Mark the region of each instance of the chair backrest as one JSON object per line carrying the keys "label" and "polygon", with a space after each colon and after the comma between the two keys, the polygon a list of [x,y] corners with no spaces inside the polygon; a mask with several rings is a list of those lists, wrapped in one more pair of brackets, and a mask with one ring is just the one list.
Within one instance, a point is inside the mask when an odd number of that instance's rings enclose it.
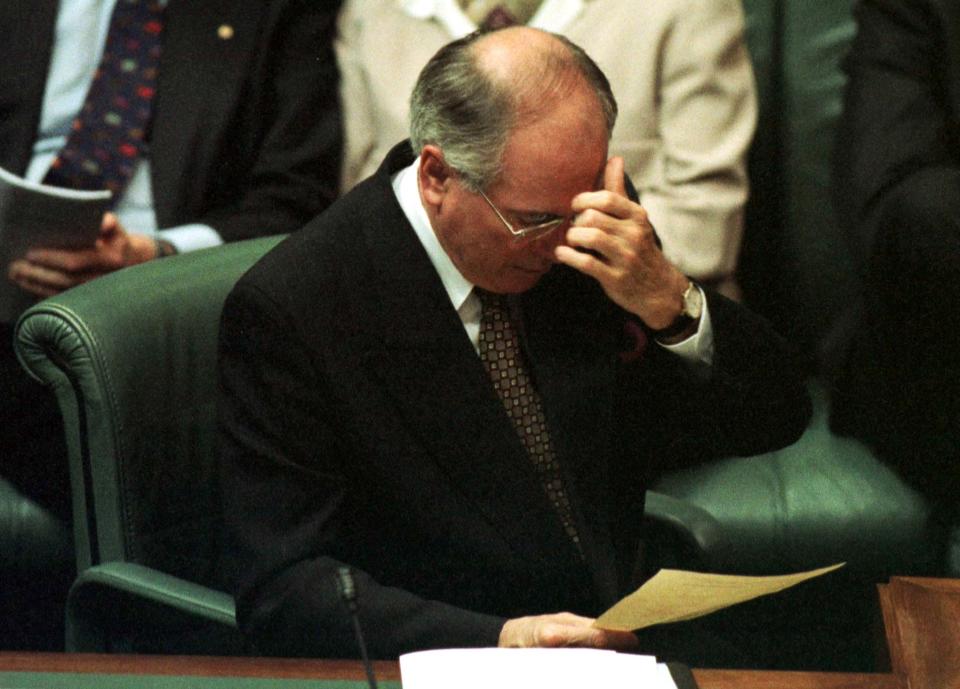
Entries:
{"label": "chair backrest", "polygon": [[63,415],[69,452],[78,571],[102,562],[123,561],[135,562],[201,583],[211,571],[217,548],[213,526],[219,515],[215,476],[216,355],[219,317],[224,299],[238,278],[281,238],[271,236],[163,259],[114,273],[37,304],[24,313],[17,325],[17,353],[28,372],[54,389]]}

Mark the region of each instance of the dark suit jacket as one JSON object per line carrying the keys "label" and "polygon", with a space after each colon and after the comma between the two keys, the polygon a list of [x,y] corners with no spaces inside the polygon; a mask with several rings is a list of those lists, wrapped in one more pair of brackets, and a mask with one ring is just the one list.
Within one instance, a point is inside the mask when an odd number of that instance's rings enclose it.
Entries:
{"label": "dark suit jacket", "polygon": [[[336,63],[332,48],[336,4],[307,0],[170,0],[167,8],[151,145],[152,184],[159,227],[195,222],[210,224],[227,240],[294,231],[334,200],[338,184],[341,141]],[[20,174],[27,167],[37,132],[57,10],[57,0],[38,0],[28,3],[0,2],[0,102],[0,165]],[[233,27],[233,37],[226,41],[217,35],[221,24]]]}
{"label": "dark suit jacket", "polygon": [[810,405],[779,341],[760,320],[714,294],[709,297],[717,344],[715,365],[709,372],[690,366],[652,343],[643,348],[624,335],[627,318],[590,279],[558,266],[518,300],[523,316],[521,340],[539,388],[586,554],[582,561],[569,541],[429,259],[389,187],[389,175],[412,160],[408,146],[398,146],[377,173],[264,258],[238,284],[225,304],[221,334],[221,454],[223,495],[240,624],[265,654],[357,655],[346,610],[338,599],[333,573],[342,562],[357,568],[360,616],[372,654],[383,657],[429,647],[495,645],[505,617],[569,610],[593,616],[617,599],[632,582],[646,482],[659,469],[720,454],[760,452],[793,441],[805,426]]}
{"label": "dark suit jacket", "polygon": [[837,207],[854,242],[864,281],[864,299],[843,367],[839,371],[833,421],[836,429],[851,432],[868,441],[918,485],[955,503],[955,491],[960,483],[960,349],[960,310],[954,307],[960,300],[960,5],[952,0],[866,0],[857,6],[858,34],[845,64],[849,77],[836,157]]}

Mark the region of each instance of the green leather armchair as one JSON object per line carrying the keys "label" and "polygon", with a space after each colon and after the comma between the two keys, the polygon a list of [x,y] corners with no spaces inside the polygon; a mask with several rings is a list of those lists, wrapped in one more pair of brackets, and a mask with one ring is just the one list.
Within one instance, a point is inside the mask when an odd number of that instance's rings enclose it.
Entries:
{"label": "green leather armchair", "polygon": [[28,371],[55,391],[65,424],[71,477],[77,576],[67,603],[67,650],[147,650],[236,653],[240,648],[231,596],[216,589],[218,499],[214,471],[215,360],[219,315],[223,300],[237,278],[279,238],[265,238],[170,258],[115,273],[29,308],[17,324],[17,354]]}

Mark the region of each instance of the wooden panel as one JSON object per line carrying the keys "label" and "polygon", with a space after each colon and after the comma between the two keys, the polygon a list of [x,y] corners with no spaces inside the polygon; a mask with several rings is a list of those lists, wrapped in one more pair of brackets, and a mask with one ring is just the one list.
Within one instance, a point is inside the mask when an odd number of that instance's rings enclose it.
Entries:
{"label": "wooden panel", "polygon": [[895,672],[906,675],[911,689],[960,689],[960,580],[905,577],[893,577],[888,585],[880,590],[880,596],[892,666]]}
{"label": "wooden panel", "polygon": [[[0,652],[0,671],[53,672],[200,676],[223,677],[256,677],[290,679],[362,679],[366,676],[359,661],[268,658],[184,656],[161,656],[106,654],[77,654]],[[374,667],[377,679],[400,680],[398,662],[376,661]]]}
{"label": "wooden panel", "polygon": [[796,672],[776,671],[716,670],[694,670],[693,674],[700,689],[907,689],[906,682],[899,676],[888,674]]}

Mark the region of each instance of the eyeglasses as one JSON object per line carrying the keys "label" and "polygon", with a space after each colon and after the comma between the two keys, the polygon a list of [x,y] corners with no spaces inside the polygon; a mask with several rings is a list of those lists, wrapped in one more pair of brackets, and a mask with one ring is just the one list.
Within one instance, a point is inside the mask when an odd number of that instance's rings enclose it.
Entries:
{"label": "eyeglasses", "polygon": [[515,241],[519,241],[525,239],[531,239],[541,237],[546,235],[560,227],[568,218],[564,217],[552,216],[545,214],[549,219],[541,222],[537,222],[524,226],[515,228],[505,217],[481,189],[478,194],[487,202],[510,233]]}

